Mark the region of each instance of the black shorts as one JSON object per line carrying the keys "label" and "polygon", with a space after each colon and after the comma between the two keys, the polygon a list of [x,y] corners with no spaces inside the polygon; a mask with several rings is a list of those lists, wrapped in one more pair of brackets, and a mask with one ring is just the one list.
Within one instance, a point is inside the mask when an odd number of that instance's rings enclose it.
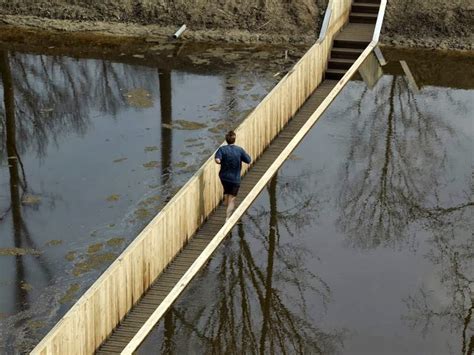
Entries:
{"label": "black shorts", "polygon": [[224,194],[227,195],[237,196],[240,186],[240,184],[224,181],[221,180],[224,190]]}

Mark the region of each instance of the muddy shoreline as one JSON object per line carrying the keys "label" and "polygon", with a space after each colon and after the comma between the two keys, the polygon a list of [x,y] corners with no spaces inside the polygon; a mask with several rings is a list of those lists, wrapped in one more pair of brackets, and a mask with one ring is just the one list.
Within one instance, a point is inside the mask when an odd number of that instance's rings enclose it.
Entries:
{"label": "muddy shoreline", "polygon": [[[93,5],[87,0],[0,0],[0,25],[16,26],[21,30],[27,29],[75,33],[87,33],[96,32],[103,35],[140,38],[163,43],[183,24],[187,25],[189,30],[185,32],[181,41],[198,42],[258,43],[275,44],[299,44],[308,46],[314,43],[318,36],[328,0],[300,0],[292,2],[281,0],[264,1],[246,0],[193,1],[185,0],[162,0],[158,2],[151,2],[144,0],[104,0]],[[474,50],[474,3],[470,0],[388,0],[381,37],[381,42],[386,45],[399,47],[465,50]]]}
{"label": "muddy shoreline", "polygon": [[[82,42],[86,38],[96,37],[102,39],[102,43],[113,44],[125,40],[129,44],[133,42],[141,42],[161,44],[177,43],[171,39],[171,35],[177,28],[172,26],[146,25],[131,23],[47,19],[31,16],[0,15],[0,41],[20,42],[24,41],[28,34],[39,32],[43,37],[71,36]],[[316,32],[303,35],[298,35],[274,33],[253,33],[249,31],[236,29],[231,30],[219,29],[199,29],[197,30],[187,30],[179,40],[180,43],[231,43],[269,45],[279,45],[288,46],[289,50],[296,48],[307,48],[317,40]],[[398,48],[418,48],[465,51],[474,51],[474,33],[468,33],[462,36],[442,35],[435,33],[431,35],[424,34],[420,36],[414,35],[408,36],[392,31],[384,30],[381,36],[381,45]]]}
{"label": "muddy shoreline", "polygon": [[[22,31],[47,31],[55,33],[96,34],[104,36],[115,37],[137,38],[145,40],[149,42],[160,43],[170,42],[172,34],[178,29],[173,26],[143,25],[132,23],[62,20],[48,19],[32,16],[19,16],[5,15],[0,17],[0,25],[4,26],[0,34],[0,38],[4,38],[6,33],[12,40],[15,36],[16,31],[20,37]],[[316,33],[301,35],[261,33],[254,33],[249,31],[236,29],[232,30],[220,29],[198,29],[196,30],[186,30],[179,40],[181,42],[210,42],[243,43],[250,44],[254,43],[267,44],[290,44],[302,45],[314,43],[317,38]]]}

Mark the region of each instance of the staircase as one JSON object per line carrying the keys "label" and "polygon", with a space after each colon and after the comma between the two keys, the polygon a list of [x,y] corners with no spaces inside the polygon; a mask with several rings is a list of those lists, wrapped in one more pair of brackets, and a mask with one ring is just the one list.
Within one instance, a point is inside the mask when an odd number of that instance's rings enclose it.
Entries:
{"label": "staircase", "polygon": [[343,30],[339,33],[334,42],[331,55],[325,75],[326,79],[338,80],[342,78],[355,61],[371,41],[380,6],[380,0],[354,0],[351,11],[349,22]]}

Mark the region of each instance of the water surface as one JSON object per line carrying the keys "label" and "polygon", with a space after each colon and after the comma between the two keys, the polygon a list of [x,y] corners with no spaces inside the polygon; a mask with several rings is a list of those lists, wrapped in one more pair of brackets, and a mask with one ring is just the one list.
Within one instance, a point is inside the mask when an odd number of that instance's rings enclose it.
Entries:
{"label": "water surface", "polygon": [[[350,82],[280,170],[220,248],[142,345],[139,353],[236,354],[248,353],[361,354],[471,354],[474,347],[474,260],[472,174],[474,95],[473,70],[474,58],[432,53],[428,56],[415,55],[411,52],[385,51],[389,64],[383,68],[368,65]],[[446,71],[429,76],[425,76],[427,64]],[[471,82],[459,77],[460,86],[456,86],[456,75],[470,76]]]}
{"label": "water surface", "polygon": [[[31,49],[18,44],[0,43],[0,140],[0,269],[0,316],[2,345],[6,351],[24,351],[32,347],[62,315],[199,167],[222,141],[224,132],[235,127],[275,84],[292,63],[279,48],[201,46],[197,48],[182,48],[183,44],[149,45],[144,49],[121,47],[119,52],[101,51],[100,45],[94,46],[91,51],[75,48],[59,50],[54,46]],[[268,56],[276,58],[269,66],[266,60]]]}

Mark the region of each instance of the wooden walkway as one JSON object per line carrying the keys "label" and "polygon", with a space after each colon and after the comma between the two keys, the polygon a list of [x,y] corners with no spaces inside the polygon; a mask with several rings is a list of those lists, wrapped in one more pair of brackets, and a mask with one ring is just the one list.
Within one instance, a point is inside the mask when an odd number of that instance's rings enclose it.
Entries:
{"label": "wooden walkway", "polygon": [[[334,87],[371,41],[375,25],[371,23],[362,23],[358,20],[362,17],[359,12],[356,22],[350,23],[343,29],[335,39],[326,75],[326,79],[317,89],[293,118],[250,169],[248,173],[243,177],[238,200],[242,201],[244,197],[248,194],[291,140],[300,130]],[[106,341],[102,345],[96,353],[100,354],[120,354],[143,325],[210,242],[225,223],[225,208],[222,204],[207,220],[183,250],[159,277]],[[367,6],[373,12],[376,8],[373,3]],[[369,16],[369,21],[373,16]],[[358,2],[353,5],[357,6]]]}
{"label": "wooden walkway", "polygon": [[[250,192],[291,140],[300,130],[346,72],[354,63],[368,45],[372,38],[375,25],[374,15],[378,10],[378,0],[356,0],[353,5],[350,21],[335,39],[326,73],[326,78],[289,123],[273,141],[260,158],[256,161],[242,180],[238,201],[242,201],[246,195]],[[149,289],[97,351],[98,354],[114,354],[121,353],[138,331],[162,302],[172,289],[203,251],[224,224],[225,220],[225,207],[222,205],[216,209],[190,241],[152,285]],[[365,15],[362,11],[366,11]]]}
{"label": "wooden walkway", "polygon": [[[155,282],[150,289],[100,348],[97,354],[116,354],[121,352],[148,318],[189,268],[225,223],[225,206],[221,205],[208,219],[183,250]],[[308,100],[286,127],[272,143],[244,177],[243,177],[239,194],[238,201],[243,199],[252,189],[275,159],[283,150],[291,139],[300,129],[338,82],[334,80],[325,80]]]}

